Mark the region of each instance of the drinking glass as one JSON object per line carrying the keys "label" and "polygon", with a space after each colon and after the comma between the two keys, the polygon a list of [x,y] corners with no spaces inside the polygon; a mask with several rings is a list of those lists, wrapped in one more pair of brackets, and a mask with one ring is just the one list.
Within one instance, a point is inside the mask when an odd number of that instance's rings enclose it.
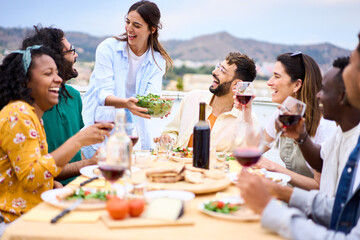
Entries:
{"label": "drinking glass", "polygon": [[264,149],[263,142],[263,131],[260,125],[256,125],[244,122],[240,122],[236,134],[234,156],[239,163],[244,167],[249,167],[256,163],[260,158],[262,154]]}
{"label": "drinking glass", "polygon": [[252,84],[251,83],[253,82],[238,82],[236,86],[236,90],[235,92],[236,98],[241,105],[242,107],[242,121],[244,121],[245,106],[254,98],[255,98],[255,91]]}
{"label": "drinking glass", "polygon": [[[94,121],[96,123],[110,123],[114,124],[115,120],[115,107],[113,106],[97,106],[95,110]],[[101,147],[105,147],[105,143],[107,142],[107,138],[106,136]],[[103,129],[109,131],[112,129]]]}
{"label": "drinking glass", "polygon": [[[279,114],[278,119],[283,125],[283,129],[285,129],[291,126],[296,124],[301,118],[304,114],[306,108],[306,104],[299,100],[290,96],[288,96],[284,101],[281,106],[279,110]],[[272,144],[278,146],[277,142],[278,143],[279,139],[283,132],[282,128],[277,134],[275,139]]]}
{"label": "drinking glass", "polygon": [[160,138],[159,142],[158,142],[156,147],[157,151],[157,161],[161,162],[164,161],[168,161],[170,152],[172,148],[173,144],[172,140],[169,140],[164,138]]}
{"label": "drinking glass", "polygon": [[[126,169],[127,171],[127,166],[126,166],[122,163],[121,162],[110,157],[106,157],[105,161],[100,161],[98,162],[99,168],[101,172],[104,177],[106,182],[110,182],[111,184],[111,188],[112,190],[116,190],[117,194],[119,194],[119,192],[115,185],[115,183],[118,179],[122,178],[125,173]],[[125,190],[124,192],[124,197],[125,195]]]}
{"label": "drinking glass", "polygon": [[134,148],[134,146],[135,146],[138,141],[139,137],[139,130],[138,125],[137,125],[133,123],[126,123],[125,128],[127,134],[131,140]]}

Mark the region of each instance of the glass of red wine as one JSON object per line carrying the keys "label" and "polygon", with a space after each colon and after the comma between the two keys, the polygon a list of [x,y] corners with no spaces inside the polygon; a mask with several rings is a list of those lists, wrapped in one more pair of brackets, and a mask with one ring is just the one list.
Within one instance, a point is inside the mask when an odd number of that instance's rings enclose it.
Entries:
{"label": "glass of red wine", "polygon": [[253,124],[242,122],[240,122],[238,127],[236,131],[235,143],[234,156],[239,163],[244,167],[249,167],[256,163],[260,158],[262,154],[264,149],[263,142],[263,130],[259,124]]}
{"label": "glass of red wine", "polygon": [[306,108],[306,104],[299,100],[293,97],[289,96],[284,100],[279,110],[279,114],[278,119],[282,124],[282,129],[278,132],[274,141],[274,143],[277,147],[279,139],[283,132],[283,129],[285,129],[294,125],[298,123],[301,118],[304,114]]}
{"label": "glass of red wine", "polygon": [[235,93],[237,101],[241,104],[242,108],[242,121],[244,121],[245,106],[254,98],[255,98],[255,91],[252,84],[251,83],[253,82],[244,82],[242,81],[237,83]]}
{"label": "glass of red wine", "polygon": [[128,135],[132,142],[133,147],[135,146],[139,139],[139,130],[138,125],[137,125],[134,123],[126,123],[125,128],[127,135]]}

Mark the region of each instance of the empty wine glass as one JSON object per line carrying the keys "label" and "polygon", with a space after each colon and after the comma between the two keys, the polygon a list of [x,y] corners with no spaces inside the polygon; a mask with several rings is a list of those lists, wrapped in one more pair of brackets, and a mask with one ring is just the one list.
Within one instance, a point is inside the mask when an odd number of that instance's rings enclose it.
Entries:
{"label": "empty wine glass", "polygon": [[262,154],[264,149],[263,142],[263,134],[262,136],[263,131],[260,125],[256,125],[244,122],[240,122],[237,129],[236,133],[235,144],[234,156],[239,163],[244,167],[248,167],[256,163],[260,158]]}
{"label": "empty wine glass", "polygon": [[251,83],[253,82],[238,82],[236,85],[236,89],[235,93],[237,101],[241,104],[242,108],[242,121],[244,121],[245,106],[254,98],[255,98],[255,91],[252,84]]}
{"label": "empty wine glass", "polygon": [[[283,129],[285,129],[291,126],[296,124],[301,118],[304,114],[306,108],[306,104],[299,100],[290,96],[288,96],[284,101],[281,106],[279,110],[279,114],[278,119],[283,125]],[[279,145],[276,143],[280,140],[279,139],[283,132],[282,128],[277,134],[275,140],[273,141],[273,145]]]}
{"label": "empty wine glass", "polygon": [[[115,120],[115,107],[113,106],[97,106],[95,110],[94,121],[96,123],[109,123],[114,124]],[[105,137],[102,147],[104,147],[104,143],[108,142],[107,141],[107,137]],[[103,129],[109,131],[112,129]]]}

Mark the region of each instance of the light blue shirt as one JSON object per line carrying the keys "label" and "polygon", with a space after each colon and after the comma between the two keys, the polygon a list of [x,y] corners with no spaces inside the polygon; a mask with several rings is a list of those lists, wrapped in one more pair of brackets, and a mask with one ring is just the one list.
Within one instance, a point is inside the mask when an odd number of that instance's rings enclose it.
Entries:
{"label": "light blue shirt", "polygon": [[[95,66],[90,78],[89,89],[85,94],[83,98],[83,116],[85,127],[94,124],[94,114],[97,106],[103,106],[107,97],[111,95],[121,98],[126,98],[126,82],[129,70],[128,52],[127,47],[127,42],[119,41],[114,38],[108,38],[98,45],[96,52]],[[166,67],[166,62],[159,52],[149,49],[136,76],[136,89],[132,96],[141,95],[146,95],[150,93],[161,95],[162,78],[165,73]],[[148,129],[148,123],[147,119],[136,116],[126,109],[127,115],[127,121],[134,122],[139,125],[142,149],[149,149],[151,145],[150,135]]]}

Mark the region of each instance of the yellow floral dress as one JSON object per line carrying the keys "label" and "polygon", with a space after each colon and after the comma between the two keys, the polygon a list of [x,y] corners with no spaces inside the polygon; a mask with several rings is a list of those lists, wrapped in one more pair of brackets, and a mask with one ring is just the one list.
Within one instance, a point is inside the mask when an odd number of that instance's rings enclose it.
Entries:
{"label": "yellow floral dress", "polygon": [[40,196],[42,192],[53,188],[53,178],[61,172],[61,168],[56,166],[54,159],[48,152],[48,148],[43,123],[37,116],[33,107],[24,101],[17,101],[7,104],[0,112],[0,210],[7,223],[13,221],[22,214],[28,211],[42,201]]}

